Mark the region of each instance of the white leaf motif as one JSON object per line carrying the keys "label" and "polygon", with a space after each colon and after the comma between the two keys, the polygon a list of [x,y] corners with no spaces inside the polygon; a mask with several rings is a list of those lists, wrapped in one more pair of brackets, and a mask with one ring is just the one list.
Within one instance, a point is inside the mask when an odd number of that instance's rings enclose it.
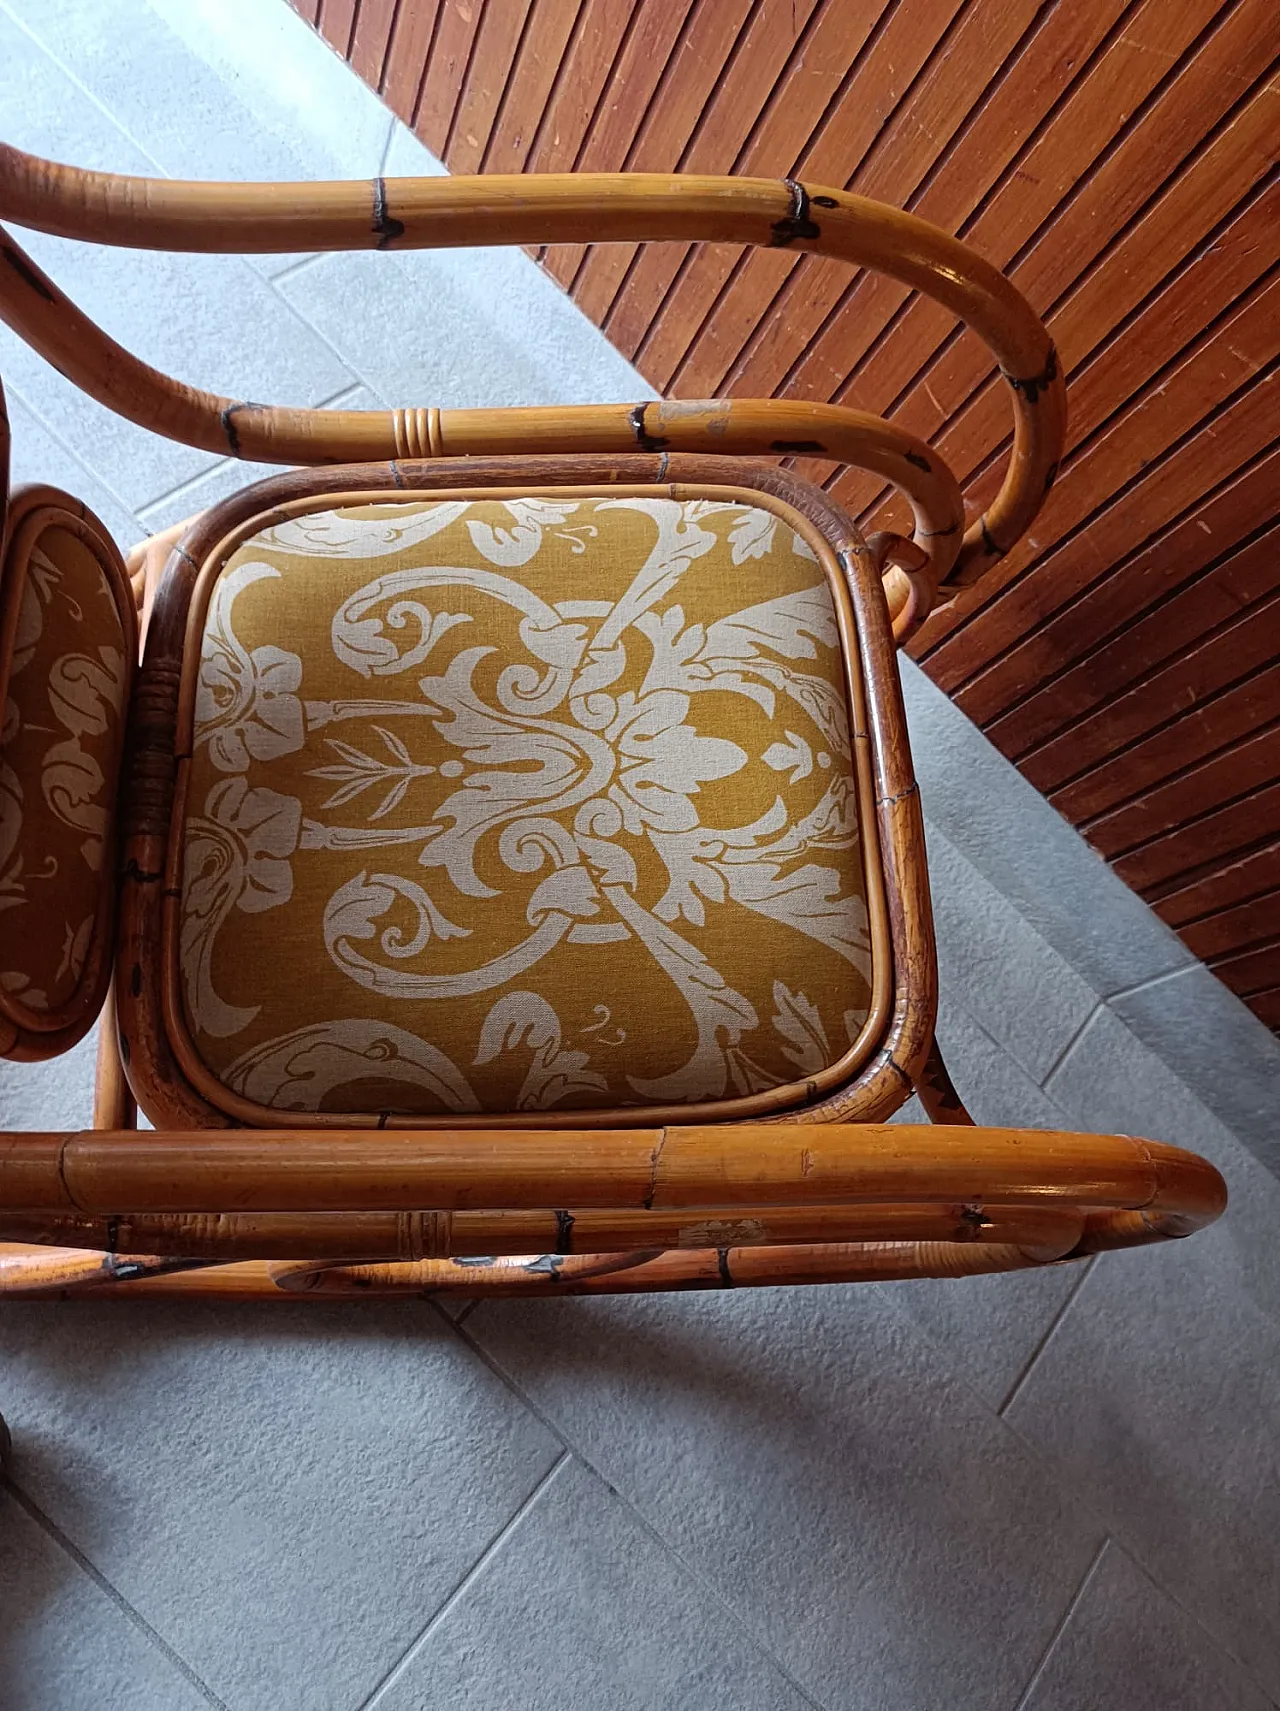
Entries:
{"label": "white leaf motif", "polygon": [[489,562],[509,568],[518,567],[528,563],[541,548],[545,528],[564,523],[579,508],[577,502],[563,502],[534,498],[525,498],[507,502],[505,508],[514,520],[512,529],[496,528],[482,521],[470,521],[467,526],[473,543]]}
{"label": "white leaf motif", "polygon": [[381,505],[375,518],[357,516],[353,508],[313,512],[283,522],[254,536],[254,544],[263,548],[280,550],[295,555],[352,560],[381,558],[421,544],[464,515],[469,508],[470,501],[448,501],[425,507]]}
{"label": "white leaf motif", "polygon": [[[281,1110],[318,1111],[334,1088],[372,1081],[426,1092],[448,1112],[475,1112],[481,1108],[473,1090],[452,1061],[439,1048],[384,1020],[346,1019],[306,1026],[256,1046],[232,1063],[222,1079],[232,1091],[258,1104]],[[405,1108],[417,1110],[422,1102],[414,1099]]]}
{"label": "white leaf motif", "polygon": [[532,1054],[532,1062],[515,1102],[518,1110],[548,1110],[575,1092],[600,1093],[607,1089],[607,1079],[587,1069],[589,1053],[563,1048],[560,1020],[554,1008],[538,994],[519,990],[504,994],[492,1007],[482,1026],[475,1064],[479,1066],[492,1062],[500,1053],[528,1049]]}
{"label": "white leaf motif", "polygon": [[790,771],[790,782],[794,786],[812,773],[814,765],[813,751],[808,742],[796,733],[785,729],[786,743],[776,743],[770,746],[761,757],[766,765],[778,772]]}
{"label": "white leaf motif", "polygon": [[772,548],[778,520],[775,516],[759,508],[751,508],[733,525],[729,532],[732,561],[735,567],[749,560],[766,556]]}
{"label": "white leaf motif", "polygon": [[260,581],[278,578],[281,572],[263,561],[248,561],[221,575],[215,585],[205,622],[195,703],[195,742],[209,747],[210,759],[220,771],[244,774],[253,760],[270,761],[295,752],[303,745],[303,712],[296,692],[301,684],[302,664],[298,655],[268,643],[249,652],[235,634],[233,607],[240,593]]}
{"label": "white leaf motif", "polygon": [[790,1043],[783,1047],[783,1054],[791,1060],[803,1074],[815,1074],[827,1067],[831,1059],[827,1036],[818,1010],[805,994],[794,992],[781,981],[774,981],[772,989],[773,999],[777,1009],[772,1018],[774,1029]]}

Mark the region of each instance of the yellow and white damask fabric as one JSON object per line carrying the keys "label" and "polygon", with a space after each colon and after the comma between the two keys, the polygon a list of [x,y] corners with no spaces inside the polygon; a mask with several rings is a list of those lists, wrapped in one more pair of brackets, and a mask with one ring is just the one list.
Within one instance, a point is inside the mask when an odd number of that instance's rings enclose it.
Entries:
{"label": "yellow and white damask fabric", "polygon": [[37,1027],[74,1001],[92,942],[102,884],[108,883],[106,844],[117,781],[128,674],[128,643],[110,581],[92,551],[69,530],[53,525],[42,532],[29,558],[19,600],[15,642],[0,740],[0,994]]}
{"label": "yellow and white damask fabric", "polygon": [[239,1097],[275,1109],[437,1113],[598,1108],[721,1100],[801,1081],[844,1055],[868,1013],[870,960],[844,673],[830,591],[812,550],[784,519],[745,503],[639,496],[385,503],[306,514],[263,530],[233,553],[214,585],[205,621],[186,812],[180,958],[187,1025],[204,1066]]}

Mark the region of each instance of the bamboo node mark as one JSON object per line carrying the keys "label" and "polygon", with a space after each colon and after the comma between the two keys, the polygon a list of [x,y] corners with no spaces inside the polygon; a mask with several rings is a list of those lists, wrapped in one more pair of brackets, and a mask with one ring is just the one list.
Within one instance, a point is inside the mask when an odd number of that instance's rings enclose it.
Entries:
{"label": "bamboo node mark", "polygon": [[390,215],[388,211],[385,179],[380,176],[372,180],[373,198],[373,213],[372,230],[378,237],[377,249],[386,249],[404,234],[404,224]]}
{"label": "bamboo node mark", "polygon": [[[816,240],[821,237],[821,227],[811,218],[809,193],[797,180],[783,179],[783,183],[790,194],[792,206],[789,214],[771,224],[772,236],[769,247],[785,247],[799,239]],[[828,205],[832,199],[822,198],[822,205]]]}
{"label": "bamboo node mark", "polygon": [[1038,375],[1025,379],[1017,377],[1002,369],[1001,373],[1013,390],[1023,396],[1028,404],[1033,405],[1037,402],[1042,392],[1046,391],[1058,377],[1059,372],[1056,348],[1050,344],[1047,358],[1043,369]]}
{"label": "bamboo node mark", "polygon": [[642,403],[631,408],[628,418],[630,427],[640,449],[645,452],[663,452],[670,442],[666,438],[650,436],[645,428],[645,418],[646,404]]}

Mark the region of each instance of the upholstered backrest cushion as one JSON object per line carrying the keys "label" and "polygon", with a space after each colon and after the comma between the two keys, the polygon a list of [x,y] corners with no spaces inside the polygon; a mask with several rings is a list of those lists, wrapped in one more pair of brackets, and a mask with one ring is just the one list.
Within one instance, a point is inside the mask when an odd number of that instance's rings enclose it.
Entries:
{"label": "upholstered backrest cushion", "polygon": [[52,488],[30,488],[15,494],[10,507],[0,587],[0,686],[4,721],[0,734],[0,1050],[17,1057],[44,1057],[65,1049],[89,1027],[101,1008],[110,974],[114,904],[114,818],[128,696],[135,664],[137,633],[132,593],[121,557],[102,524],[74,499]]}
{"label": "upholstered backrest cushion", "polygon": [[796,1098],[835,1073],[868,1016],[871,966],[858,785],[850,744],[850,686],[829,549],[787,507],[745,490],[682,498],[665,489],[341,504],[317,499],[253,532],[205,569],[193,604],[179,752],[190,742],[174,835],[182,840],[181,895],[172,929],[183,1067],[207,1098],[245,1120],[268,1121],[271,1109],[429,1114],[716,1107],[724,1102]]}

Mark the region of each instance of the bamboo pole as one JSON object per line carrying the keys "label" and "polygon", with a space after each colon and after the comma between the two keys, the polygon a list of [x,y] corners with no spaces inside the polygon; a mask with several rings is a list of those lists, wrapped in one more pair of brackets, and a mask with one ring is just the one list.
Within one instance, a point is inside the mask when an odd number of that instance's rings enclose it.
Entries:
{"label": "bamboo pole", "polygon": [[525,1255],[478,1263],[444,1259],[393,1265],[317,1266],[308,1262],[286,1265],[257,1261],[163,1270],[153,1265],[130,1276],[114,1273],[101,1255],[53,1251],[42,1275],[28,1267],[22,1283],[2,1284],[7,1257],[0,1251],[0,1287],[8,1298],[123,1298],[137,1303],[150,1299],[328,1302],[338,1298],[416,1297],[439,1294],[467,1297],[556,1296],[899,1280],[925,1277],[952,1278],[1031,1268],[1040,1263],[1016,1246],[918,1242],[731,1248],[586,1256]]}
{"label": "bamboo pole", "polygon": [[1016,1129],[863,1124],[792,1123],[563,1131],[216,1130],[157,1132],[6,1133],[0,1136],[0,1210],[120,1216],[140,1213],[538,1209],[559,1206],[620,1210],[886,1203],[1048,1205],[1171,1212],[1207,1223],[1223,1210],[1226,1189],[1212,1165],[1180,1149],[1130,1137]]}
{"label": "bamboo pole", "polygon": [[96,1059],[93,1119],[94,1130],[129,1130],[136,1126],[137,1106],[126,1078],[118,1041],[113,993],[110,988],[100,1017]]}
{"label": "bamboo pole", "polygon": [[[916,217],[844,192],[788,180],[628,174],[467,177],[295,185],[186,183],[83,172],[0,146],[0,217],[64,236],[141,248],[240,253],[661,240],[729,242],[806,251],[873,268],[933,297],[975,329],[992,350],[1010,386],[1015,426],[1009,469],[997,500],[965,533],[950,581],[970,582],[1014,543],[1036,514],[1055,473],[1065,426],[1064,385],[1052,342],[1026,300],[996,269],[962,243]],[[201,447],[261,461],[308,462],[404,455],[442,455],[445,439],[432,437],[431,412],[331,413],[273,409],[197,391],[141,364],[75,311],[18,246],[6,236],[0,246],[0,313],[17,332],[95,397],[154,430]],[[464,425],[440,416],[436,436],[456,434],[455,452],[482,448],[464,444]]]}
{"label": "bamboo pole", "polygon": [[1085,1213],[1060,1206],[934,1205],[897,1205],[723,1208],[691,1212],[568,1210],[433,1212],[226,1214],[135,1214],[111,1218],[51,1213],[0,1213],[0,1242],[95,1250],[120,1255],[148,1255],[220,1260],[267,1259],[395,1261],[539,1253],[582,1254],[795,1243],[924,1240],[1018,1245],[1041,1259],[1055,1259],[1075,1248],[1085,1232]]}

